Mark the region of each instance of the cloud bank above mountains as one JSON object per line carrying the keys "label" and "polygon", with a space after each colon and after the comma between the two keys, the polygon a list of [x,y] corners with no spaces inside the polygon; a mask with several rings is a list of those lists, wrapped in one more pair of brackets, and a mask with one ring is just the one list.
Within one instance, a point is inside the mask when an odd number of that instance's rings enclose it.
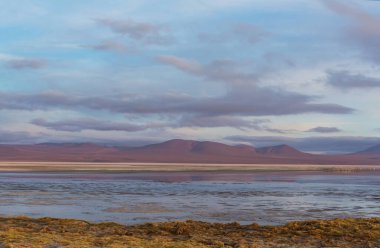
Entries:
{"label": "cloud bank above mountains", "polygon": [[[111,143],[129,142],[134,144],[149,143],[175,138],[239,142],[236,137],[277,137],[277,143],[295,143],[300,150],[322,152],[352,150],[372,143],[379,136],[378,125],[380,118],[378,113],[380,82],[378,51],[380,47],[380,3],[376,1],[343,0],[251,1],[182,1],[178,2],[162,1],[158,7],[147,1],[130,2],[118,1],[108,4],[103,1],[80,2],[74,1],[47,3],[32,0],[19,4],[0,4],[5,13],[20,13],[16,15],[5,14],[0,17],[0,113],[4,124],[1,129],[0,143],[29,143],[50,141],[75,142],[89,141]],[[345,141],[353,143],[352,147],[342,145]]]}

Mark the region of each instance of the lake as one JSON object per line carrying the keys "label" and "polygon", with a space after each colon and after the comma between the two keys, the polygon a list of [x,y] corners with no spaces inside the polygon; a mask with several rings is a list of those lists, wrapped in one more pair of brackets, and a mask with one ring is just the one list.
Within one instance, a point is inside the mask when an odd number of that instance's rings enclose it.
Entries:
{"label": "lake", "polygon": [[343,217],[380,217],[380,171],[369,171],[367,172],[219,172],[164,172],[104,173],[94,172],[46,173],[0,173],[0,216],[13,216],[24,215],[32,217],[50,217],[82,219],[97,222],[111,221],[126,224],[131,224],[191,219],[214,222],[239,222],[243,224],[252,223],[276,225],[295,220],[324,219]]}

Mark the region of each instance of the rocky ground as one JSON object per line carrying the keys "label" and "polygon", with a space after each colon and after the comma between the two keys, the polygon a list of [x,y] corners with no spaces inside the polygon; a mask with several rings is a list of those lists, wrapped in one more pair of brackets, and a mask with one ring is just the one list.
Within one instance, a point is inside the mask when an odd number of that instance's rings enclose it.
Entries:
{"label": "rocky ground", "polygon": [[162,223],[153,223],[131,226],[127,226],[114,223],[104,223],[94,224],[79,220],[44,218],[34,219],[25,217],[18,217],[14,218],[0,218],[0,248],[11,247],[56,248],[61,247],[115,247],[137,247],[150,248],[165,247],[169,248],[212,247],[253,247],[257,248],[276,247],[343,247],[347,248],[354,247],[362,248],[366,247],[380,248],[380,218],[364,219],[344,219],[313,221],[292,222],[282,226],[260,226],[256,224],[246,225],[239,225],[238,223],[220,224],[193,221]]}

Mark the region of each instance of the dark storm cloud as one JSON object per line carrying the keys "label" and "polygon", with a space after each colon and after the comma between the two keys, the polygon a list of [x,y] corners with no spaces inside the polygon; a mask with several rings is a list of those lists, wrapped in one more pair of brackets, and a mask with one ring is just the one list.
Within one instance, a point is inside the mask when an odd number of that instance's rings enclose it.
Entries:
{"label": "dark storm cloud", "polygon": [[347,71],[328,71],[327,74],[327,78],[326,83],[336,88],[343,89],[351,89],[355,88],[359,89],[362,88],[364,89],[380,87],[380,78],[369,77],[361,74],[353,74]]}
{"label": "dark storm cloud", "polygon": [[380,63],[380,53],[378,52],[380,49],[380,17],[366,11],[358,6],[347,3],[343,1],[333,0],[319,0],[323,3],[331,10],[340,15],[345,17],[352,22],[347,28],[346,33],[346,38],[345,40],[354,44],[361,49],[366,57],[377,63]]}
{"label": "dark storm cloud", "polygon": [[308,132],[325,133],[334,133],[341,132],[341,130],[339,128],[335,127],[314,127],[316,128],[312,128],[306,131]]}
{"label": "dark storm cloud", "polygon": [[242,142],[249,143],[257,147],[276,145],[283,144],[287,144],[305,152],[330,153],[352,153],[364,150],[372,146],[379,145],[380,143],[380,137],[353,137],[349,136],[325,137],[316,137],[296,138],[286,137],[264,136],[229,136],[224,139],[237,142]]}
{"label": "dark storm cloud", "polygon": [[131,20],[119,20],[103,18],[96,21],[101,25],[107,27],[115,33],[125,35],[130,39],[148,44],[164,45],[173,43],[174,39],[168,31],[168,28],[163,26],[145,22],[138,22]]}

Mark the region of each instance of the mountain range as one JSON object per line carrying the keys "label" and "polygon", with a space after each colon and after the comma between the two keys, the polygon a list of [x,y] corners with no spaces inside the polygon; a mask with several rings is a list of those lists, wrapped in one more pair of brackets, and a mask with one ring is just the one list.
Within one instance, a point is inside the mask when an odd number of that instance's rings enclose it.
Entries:
{"label": "mountain range", "polygon": [[35,161],[78,162],[140,162],[173,163],[208,163],[241,164],[357,164],[380,165],[380,145],[369,148],[366,150],[351,154],[339,155],[321,155],[305,153],[287,145],[274,146],[257,148],[247,145],[227,145],[222,143],[207,141],[200,141],[175,139],[160,143],[138,147],[116,146],[111,146],[86,143],[64,143],[60,144],[52,143],[46,143],[30,145],[0,145],[0,161],[26,161],[31,162]]}

